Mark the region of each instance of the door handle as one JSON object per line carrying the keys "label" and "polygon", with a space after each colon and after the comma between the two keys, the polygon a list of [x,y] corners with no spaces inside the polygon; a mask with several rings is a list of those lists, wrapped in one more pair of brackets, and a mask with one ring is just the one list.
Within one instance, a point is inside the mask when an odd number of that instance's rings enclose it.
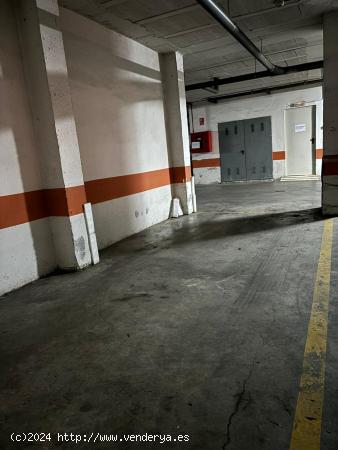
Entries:
{"label": "door handle", "polygon": [[315,141],[315,139],[313,136],[310,140],[313,145]]}
{"label": "door handle", "polygon": [[240,153],[242,153],[244,156],[245,151],[243,150],[241,150]]}

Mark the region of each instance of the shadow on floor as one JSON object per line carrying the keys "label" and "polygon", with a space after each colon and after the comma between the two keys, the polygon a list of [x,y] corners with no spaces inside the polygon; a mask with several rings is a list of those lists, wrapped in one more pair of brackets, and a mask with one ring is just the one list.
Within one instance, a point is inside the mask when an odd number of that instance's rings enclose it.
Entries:
{"label": "shadow on floor", "polygon": [[[103,258],[109,258],[114,254],[127,254],[146,251],[167,249],[177,246],[183,246],[195,241],[202,241],[222,239],[233,236],[259,232],[288,227],[303,224],[309,224],[315,222],[324,220],[320,207],[308,209],[267,214],[261,214],[253,216],[243,216],[224,218],[224,215],[213,216],[214,220],[202,221],[198,215],[177,219],[179,221],[184,221],[182,225],[179,229],[173,229],[169,237],[167,233],[162,240],[158,235],[153,239],[146,238],[145,243],[145,231],[119,242],[103,252]],[[221,216],[221,220],[217,219]]]}
{"label": "shadow on floor", "polygon": [[[220,220],[215,220],[202,223],[192,229],[188,226],[178,232],[176,236],[184,242],[188,236],[195,238],[195,232],[198,240],[217,239],[221,239],[225,237],[264,231],[272,229],[281,228],[320,221],[324,220],[320,208],[314,208],[303,210],[282,212],[278,213],[233,217]],[[178,240],[174,237],[173,241],[177,244]]]}

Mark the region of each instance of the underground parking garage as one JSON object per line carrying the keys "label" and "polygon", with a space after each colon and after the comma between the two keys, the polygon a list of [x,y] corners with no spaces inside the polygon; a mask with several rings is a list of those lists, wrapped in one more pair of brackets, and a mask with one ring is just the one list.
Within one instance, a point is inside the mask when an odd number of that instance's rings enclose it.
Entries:
{"label": "underground parking garage", "polygon": [[336,450],[338,445],[338,302],[338,142],[338,3],[334,0],[3,0],[0,4],[0,339],[0,447],[4,449],[86,449],[121,448],[221,450]]}

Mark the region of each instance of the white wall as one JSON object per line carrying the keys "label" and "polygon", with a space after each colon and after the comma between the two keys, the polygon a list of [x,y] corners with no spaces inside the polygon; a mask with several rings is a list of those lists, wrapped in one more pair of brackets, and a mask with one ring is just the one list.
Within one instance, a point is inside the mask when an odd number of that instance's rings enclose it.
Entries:
{"label": "white wall", "polygon": [[[61,9],[60,19],[66,55],[71,97],[80,149],[82,168],[85,182],[99,182],[113,180],[120,180],[122,186],[135,189],[130,195],[123,194],[118,198],[105,200],[92,205],[99,247],[103,248],[114,242],[168,218],[172,196],[161,76],[158,53],[67,10]],[[50,224],[52,219],[59,223],[68,218],[67,213],[52,218],[48,217],[49,212],[44,207],[46,188],[53,190],[60,185],[45,185],[41,175],[46,168],[38,148],[28,96],[29,86],[25,77],[17,29],[18,25],[14,14],[12,1],[6,0],[0,3],[0,176],[0,295],[52,271],[57,265]],[[55,119],[55,126],[69,119],[64,109]],[[52,73],[57,84],[58,78],[67,76],[64,71]],[[19,200],[21,220],[15,210]],[[34,217],[42,211],[40,220],[32,219],[32,210]],[[14,223],[7,220],[10,214]],[[76,220],[77,214],[69,219]]]}
{"label": "white wall", "polygon": [[[85,181],[97,180],[169,168],[160,68],[158,54],[132,40],[112,31],[68,10],[61,9],[61,21],[70,80],[71,92],[80,148],[84,177]],[[169,186],[93,205],[93,212],[99,246],[101,248],[151,225],[168,218],[171,199],[170,185]]]}
{"label": "white wall", "polygon": [[138,232],[161,221],[168,219],[170,210],[171,196],[171,188],[170,185],[116,199],[109,202],[99,203],[94,205],[95,223],[99,247],[104,248],[117,241],[122,239],[128,235]]}
{"label": "white wall", "polygon": [[211,184],[220,183],[221,181],[220,167],[204,167],[202,168],[195,168],[194,167],[193,172],[195,179],[195,183],[198,184]]}
{"label": "white wall", "polygon": [[[316,148],[323,148],[322,127],[323,122],[322,87],[311,88],[268,95],[235,100],[213,104],[205,104],[198,106],[194,106],[193,110],[194,132],[209,130],[213,132],[213,153],[203,154],[193,154],[193,159],[219,158],[218,123],[236,120],[241,120],[266,116],[271,116],[272,126],[272,145],[273,151],[285,151],[284,120],[284,110],[289,107],[291,103],[295,103],[304,101],[307,105],[316,105]],[[285,174],[285,160],[273,161],[273,175],[275,179],[279,178]],[[205,169],[194,169],[194,175],[197,172],[196,182],[202,183],[209,182],[210,176]],[[205,123],[203,126],[199,125],[199,118],[205,117]],[[321,161],[317,161],[317,173],[320,173],[321,167]],[[220,171],[218,168],[218,181],[220,181]],[[217,177],[213,175],[213,180]]]}
{"label": "white wall", "polygon": [[[7,201],[7,210],[0,211],[0,218],[16,217],[15,207],[15,203],[8,202],[9,196],[42,189],[38,153],[32,125],[32,121],[25,84],[15,17],[11,0],[0,1],[0,172],[0,201]],[[45,218],[0,229],[0,294],[16,288],[49,272],[55,268],[55,258],[48,220]]]}

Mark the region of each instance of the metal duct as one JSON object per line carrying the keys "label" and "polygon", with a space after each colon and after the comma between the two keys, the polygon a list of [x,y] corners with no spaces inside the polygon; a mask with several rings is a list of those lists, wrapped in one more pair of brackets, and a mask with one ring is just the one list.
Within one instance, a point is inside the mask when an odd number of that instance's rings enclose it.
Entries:
{"label": "metal duct", "polygon": [[281,74],[285,73],[284,68],[274,65],[258,48],[238,26],[211,0],[197,0],[198,3],[216,20],[239,42],[268,70],[272,74]]}

